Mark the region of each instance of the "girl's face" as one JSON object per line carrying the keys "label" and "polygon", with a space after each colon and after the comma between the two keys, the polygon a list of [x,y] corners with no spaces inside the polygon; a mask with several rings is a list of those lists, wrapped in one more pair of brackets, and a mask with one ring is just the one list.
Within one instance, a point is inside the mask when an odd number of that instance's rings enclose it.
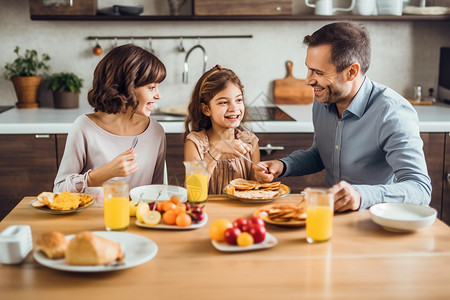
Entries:
{"label": "girl's face", "polygon": [[237,128],[240,124],[244,116],[245,110],[243,95],[241,90],[234,84],[229,83],[223,90],[218,93],[210,100],[209,105],[202,104],[202,110],[205,115],[210,117],[213,127],[221,127],[226,129],[231,128]]}
{"label": "girl's face", "polygon": [[135,94],[137,99],[139,103],[136,110],[136,113],[141,115],[150,116],[152,110],[155,102],[160,99],[160,96],[158,88],[159,84],[157,83],[151,83],[144,86],[139,87],[135,89]]}

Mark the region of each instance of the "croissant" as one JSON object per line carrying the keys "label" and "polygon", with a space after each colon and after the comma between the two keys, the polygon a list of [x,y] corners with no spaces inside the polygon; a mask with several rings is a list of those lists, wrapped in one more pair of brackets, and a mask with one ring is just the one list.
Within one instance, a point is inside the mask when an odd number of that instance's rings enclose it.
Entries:
{"label": "croissant", "polygon": [[66,256],[65,254],[66,263],[70,265],[103,265],[108,264],[116,260],[120,262],[122,258],[122,252],[120,244],[105,238],[96,235],[89,231],[85,231],[77,234],[70,240],[66,250]]}

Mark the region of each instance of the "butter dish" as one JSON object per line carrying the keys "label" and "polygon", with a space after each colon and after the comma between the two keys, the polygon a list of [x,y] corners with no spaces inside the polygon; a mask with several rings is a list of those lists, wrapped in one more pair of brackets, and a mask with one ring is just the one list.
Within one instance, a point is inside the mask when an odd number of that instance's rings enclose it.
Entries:
{"label": "butter dish", "polygon": [[29,225],[13,225],[8,227],[0,233],[0,262],[4,264],[17,264],[22,262],[33,248],[31,229]]}

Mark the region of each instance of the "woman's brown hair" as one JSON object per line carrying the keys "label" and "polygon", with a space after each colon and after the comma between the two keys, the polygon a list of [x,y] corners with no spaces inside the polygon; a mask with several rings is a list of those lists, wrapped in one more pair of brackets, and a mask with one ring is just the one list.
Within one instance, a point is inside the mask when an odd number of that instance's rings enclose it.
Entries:
{"label": "woman's brown hair", "polygon": [[88,92],[88,101],[94,110],[111,114],[123,113],[131,106],[133,114],[138,106],[138,101],[135,95],[135,88],[143,86],[152,83],[160,83],[166,78],[166,69],[163,63],[154,55],[148,51],[142,48],[132,44],[127,44],[112,49],[98,64],[94,72],[92,89]]}
{"label": "woman's brown hair", "polygon": [[203,74],[196,84],[192,94],[188,108],[188,115],[185,121],[185,130],[184,139],[188,135],[190,131],[199,131],[203,129],[209,129],[212,125],[210,117],[203,114],[202,109],[202,103],[209,106],[209,103],[215,95],[227,87],[230,83],[235,85],[243,92],[244,87],[236,74],[230,69],[223,68],[219,65],[217,65]]}

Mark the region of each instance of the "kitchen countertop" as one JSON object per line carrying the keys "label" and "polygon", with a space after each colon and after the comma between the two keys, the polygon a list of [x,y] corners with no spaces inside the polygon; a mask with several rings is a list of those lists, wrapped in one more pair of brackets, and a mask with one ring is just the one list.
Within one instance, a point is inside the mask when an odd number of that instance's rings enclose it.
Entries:
{"label": "kitchen countertop", "polygon": [[[79,115],[92,112],[91,107],[85,107],[74,109],[55,109],[51,108],[23,109],[12,108],[0,114],[0,134],[67,134],[73,122]],[[297,121],[269,121],[249,122],[245,123],[248,128],[256,133],[313,133],[312,118],[311,110],[313,105],[280,105],[278,106]],[[414,106],[418,113],[420,122],[420,132],[450,132],[450,105],[442,104],[435,104],[428,106]],[[184,125],[182,121],[159,121],[166,133],[179,133],[184,132]]]}

